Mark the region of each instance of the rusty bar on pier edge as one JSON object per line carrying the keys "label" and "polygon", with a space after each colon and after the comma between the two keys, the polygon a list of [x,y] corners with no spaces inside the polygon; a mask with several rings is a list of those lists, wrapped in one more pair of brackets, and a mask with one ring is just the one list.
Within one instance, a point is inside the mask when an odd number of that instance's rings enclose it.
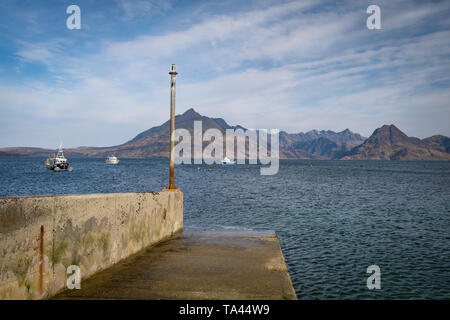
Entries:
{"label": "rusty bar on pier edge", "polygon": [[44,263],[44,227],[45,226],[41,225],[40,232],[39,252],[39,295],[42,296],[43,294],[43,283]]}

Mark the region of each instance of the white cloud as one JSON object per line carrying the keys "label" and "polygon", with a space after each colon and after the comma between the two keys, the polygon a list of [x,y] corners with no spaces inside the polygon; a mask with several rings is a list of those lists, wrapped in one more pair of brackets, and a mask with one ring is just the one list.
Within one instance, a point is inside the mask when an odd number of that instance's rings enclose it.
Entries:
{"label": "white cloud", "polygon": [[[294,132],[317,128],[337,130],[348,128],[368,136],[379,125],[393,122],[408,129],[408,133],[421,136],[437,133],[450,134],[442,119],[449,116],[449,111],[444,102],[448,95],[449,75],[450,31],[446,29],[401,37],[392,35],[415,19],[426,20],[430,22],[444,5],[394,8],[391,2],[382,13],[387,18],[381,33],[372,33],[365,29],[365,9],[347,4],[337,8],[322,9],[316,1],[295,1],[237,14],[211,16],[183,30],[170,31],[165,34],[140,36],[126,41],[105,41],[96,53],[89,53],[73,56],[66,49],[68,44],[62,39],[40,43],[23,43],[18,54],[24,62],[45,63],[54,76],[55,84],[36,83],[20,86],[0,86],[0,109],[2,113],[28,115],[49,123],[63,118],[71,123],[73,137],[70,145],[100,145],[124,142],[140,131],[163,122],[168,117],[169,82],[168,69],[171,63],[178,63],[177,111],[181,112],[192,106],[207,116],[221,116],[231,123],[256,128],[277,128]],[[152,9],[143,3],[121,2],[124,10],[129,10],[129,17]],[[107,138],[100,133],[107,128],[119,128]],[[418,123],[418,117],[422,117],[421,128],[414,129],[410,124]],[[2,136],[0,146],[8,142]],[[84,129],[75,135],[76,128]],[[437,85],[432,91],[429,85]]]}

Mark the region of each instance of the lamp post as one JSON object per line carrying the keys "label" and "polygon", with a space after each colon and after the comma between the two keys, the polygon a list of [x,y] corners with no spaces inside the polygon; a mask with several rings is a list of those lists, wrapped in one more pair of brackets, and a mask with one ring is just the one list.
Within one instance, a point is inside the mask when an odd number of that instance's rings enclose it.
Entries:
{"label": "lamp post", "polygon": [[175,119],[175,79],[177,74],[175,64],[171,64],[171,70],[169,73],[171,76],[171,88],[170,111],[170,173],[169,184],[166,190],[178,190],[175,185],[174,180],[174,151],[173,153],[174,145],[174,141]]}

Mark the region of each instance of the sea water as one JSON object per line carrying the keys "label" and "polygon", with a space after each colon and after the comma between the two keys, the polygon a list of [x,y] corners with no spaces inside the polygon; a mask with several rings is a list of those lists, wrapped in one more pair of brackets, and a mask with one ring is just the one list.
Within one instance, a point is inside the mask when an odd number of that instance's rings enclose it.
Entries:
{"label": "sea water", "polygon": [[[176,165],[175,170],[175,183],[184,193],[184,228],[217,229],[274,229],[278,234],[294,287],[299,299],[450,299],[450,162],[404,161],[333,161],[281,160],[279,174],[261,177],[258,165]],[[120,159],[120,165],[105,165],[105,159],[85,158],[70,158],[71,172],[52,172],[45,169],[44,158],[0,158],[0,196],[161,191],[168,183],[168,159]],[[368,290],[366,282],[368,277],[367,268],[370,264],[379,266],[381,273],[381,289]]]}

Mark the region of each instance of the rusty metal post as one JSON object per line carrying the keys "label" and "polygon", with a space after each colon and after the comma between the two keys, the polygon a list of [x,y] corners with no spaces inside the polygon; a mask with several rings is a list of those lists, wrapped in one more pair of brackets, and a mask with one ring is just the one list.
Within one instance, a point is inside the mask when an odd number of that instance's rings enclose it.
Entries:
{"label": "rusty metal post", "polygon": [[173,190],[177,190],[174,181],[174,151],[173,153],[174,145],[174,141],[175,119],[175,78],[177,74],[175,64],[172,64],[170,73],[171,77],[171,88],[170,111],[170,173],[169,184],[166,189]]}
{"label": "rusty metal post", "polygon": [[43,294],[43,283],[44,263],[44,227],[45,226],[41,225],[40,232],[39,252],[39,278],[39,282],[38,286],[39,294],[41,297]]}

